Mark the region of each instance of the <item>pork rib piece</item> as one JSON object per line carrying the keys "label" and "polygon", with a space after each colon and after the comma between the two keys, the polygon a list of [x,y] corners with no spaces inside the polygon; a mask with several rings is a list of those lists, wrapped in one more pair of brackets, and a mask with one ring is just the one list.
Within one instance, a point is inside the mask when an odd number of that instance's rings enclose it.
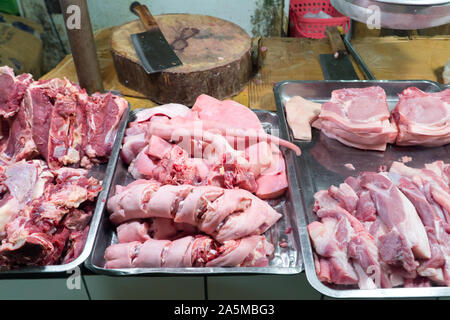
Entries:
{"label": "pork rib piece", "polygon": [[402,146],[415,145],[421,145],[431,147],[444,145],[450,142],[450,89],[434,93],[424,92],[414,87],[405,89],[400,95],[398,103],[392,113],[392,117],[396,122],[398,129],[398,135],[395,143]]}
{"label": "pork rib piece", "polygon": [[178,186],[168,185],[161,186],[157,181],[137,180],[124,187],[120,186],[116,187],[116,193],[108,200],[107,207],[110,213],[110,219],[115,225],[129,220],[156,217],[172,219],[178,223],[187,223],[197,227],[201,231],[214,237],[217,241],[222,242],[247,236],[261,234],[271,227],[281,216],[267,203],[247,191],[240,189],[226,189],[210,186],[202,186],[182,185]]}
{"label": "pork rib piece", "polygon": [[346,145],[360,149],[384,151],[387,143],[393,143],[397,134],[397,128],[389,120],[390,115],[387,104],[385,91],[380,87],[369,87],[367,88],[357,88],[334,90],[329,101],[323,104],[319,117],[321,131],[327,136],[337,140]]}
{"label": "pork rib piece", "polygon": [[7,66],[2,66],[4,67],[0,67],[0,115],[4,118],[9,118],[15,115],[18,111],[26,89],[32,82],[32,76],[29,74],[23,74],[16,77],[14,73],[13,69]]}
{"label": "pork rib piece", "polygon": [[264,236],[252,236],[236,240],[230,240],[220,244],[208,237],[204,236],[199,236],[195,237],[189,236],[174,241],[150,239],[144,242],[135,242],[115,244],[108,247],[105,252],[106,268],[112,269],[123,268],[157,268],[166,267],[170,268],[179,267],[217,267],[221,266],[238,267],[262,267],[266,266],[274,250],[273,245],[267,242]]}

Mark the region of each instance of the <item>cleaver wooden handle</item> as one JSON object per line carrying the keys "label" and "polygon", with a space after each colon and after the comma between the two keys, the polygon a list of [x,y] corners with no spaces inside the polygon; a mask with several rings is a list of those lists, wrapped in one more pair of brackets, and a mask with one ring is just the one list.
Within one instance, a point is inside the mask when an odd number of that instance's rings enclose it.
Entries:
{"label": "cleaver wooden handle", "polygon": [[136,1],[130,5],[130,11],[138,16],[143,24],[146,30],[151,30],[155,28],[159,28],[157,23],[155,19],[151,13],[146,5],[143,5]]}
{"label": "cleaver wooden handle", "polygon": [[333,54],[336,59],[343,56],[347,54],[347,51],[344,43],[341,37],[339,30],[335,26],[333,27],[326,27],[325,32],[330,42],[332,51],[333,51]]}

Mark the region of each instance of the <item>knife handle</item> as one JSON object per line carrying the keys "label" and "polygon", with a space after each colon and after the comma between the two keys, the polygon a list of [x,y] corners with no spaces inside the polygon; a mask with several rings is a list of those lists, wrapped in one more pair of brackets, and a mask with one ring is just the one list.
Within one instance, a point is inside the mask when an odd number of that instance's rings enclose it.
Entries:
{"label": "knife handle", "polygon": [[136,1],[130,5],[130,11],[138,16],[143,24],[146,30],[150,30],[154,28],[158,28],[158,24],[146,5],[143,5]]}
{"label": "knife handle", "polygon": [[337,28],[338,27],[326,27],[325,32],[325,33],[330,41],[331,47],[333,54],[336,59],[347,54],[347,51],[345,45]]}

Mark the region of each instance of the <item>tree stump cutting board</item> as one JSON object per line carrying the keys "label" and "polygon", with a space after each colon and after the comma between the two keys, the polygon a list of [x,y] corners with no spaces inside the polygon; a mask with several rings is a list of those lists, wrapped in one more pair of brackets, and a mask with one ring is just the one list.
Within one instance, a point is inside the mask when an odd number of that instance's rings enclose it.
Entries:
{"label": "tree stump cutting board", "polygon": [[207,94],[221,100],[236,94],[244,88],[252,75],[251,40],[248,34],[240,27],[230,22],[214,17],[202,15],[179,14],[155,15],[156,21],[167,40],[183,63],[183,65],[152,74],[147,74],[141,65],[131,41],[130,35],[145,31],[139,20],[129,22],[119,27],[112,33],[111,40],[112,55],[119,80],[122,84],[141,93],[150,99],[160,104],[169,103],[179,103],[192,106],[199,94]]}

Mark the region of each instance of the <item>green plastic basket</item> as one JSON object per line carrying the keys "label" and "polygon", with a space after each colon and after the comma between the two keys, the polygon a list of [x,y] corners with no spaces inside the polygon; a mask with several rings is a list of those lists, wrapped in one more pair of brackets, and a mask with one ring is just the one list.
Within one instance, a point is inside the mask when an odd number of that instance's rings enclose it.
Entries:
{"label": "green plastic basket", "polygon": [[18,6],[16,0],[0,0],[0,12],[2,12],[15,15],[19,14],[19,11]]}

